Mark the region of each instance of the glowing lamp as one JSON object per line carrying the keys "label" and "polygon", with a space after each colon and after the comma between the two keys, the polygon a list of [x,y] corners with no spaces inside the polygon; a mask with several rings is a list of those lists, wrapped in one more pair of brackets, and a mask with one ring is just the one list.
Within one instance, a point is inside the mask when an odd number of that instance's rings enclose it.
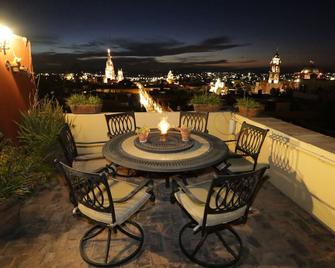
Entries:
{"label": "glowing lamp", "polygon": [[6,55],[6,50],[10,49],[9,48],[9,43],[13,37],[13,32],[6,26],[1,25],[0,28],[0,50],[2,50]]}

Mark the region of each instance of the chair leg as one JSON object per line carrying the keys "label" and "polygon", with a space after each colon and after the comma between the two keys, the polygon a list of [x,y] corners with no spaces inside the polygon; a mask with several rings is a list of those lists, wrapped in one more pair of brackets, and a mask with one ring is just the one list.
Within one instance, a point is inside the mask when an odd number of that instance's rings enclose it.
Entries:
{"label": "chair leg", "polygon": [[170,186],[170,180],[167,176],[167,178],[165,178],[165,184],[166,188],[169,188]]}
{"label": "chair leg", "polygon": [[[121,265],[127,262],[133,258],[139,253],[142,248],[144,241],[144,232],[141,226],[137,223],[129,220],[122,225],[111,228],[107,226],[103,226],[97,225],[91,228],[85,233],[80,242],[80,252],[81,256],[85,262],[93,266],[102,267],[112,267]],[[109,258],[111,247],[111,243],[113,243],[113,238],[119,231],[125,235],[132,241],[131,244],[136,245],[135,249],[128,254],[122,258]],[[106,245],[104,257],[101,259],[95,259],[94,256],[89,256],[88,251],[87,243],[92,240],[98,235],[106,229],[108,233],[107,236]],[[130,225],[134,227],[136,234],[129,230],[126,225]],[[116,252],[116,256],[120,255],[124,252]]]}
{"label": "chair leg", "polygon": [[[209,231],[205,230],[196,246],[191,249],[186,249],[183,242],[183,235],[186,230],[192,231],[197,224],[193,222],[189,222],[183,226],[179,234],[179,244],[183,253],[192,261],[200,265],[207,267],[228,267],[238,262],[242,254],[242,247],[243,249],[242,241],[238,234],[234,230],[231,226],[227,226],[223,229],[215,231]],[[228,259],[217,260],[211,259],[213,260],[202,258],[197,256],[206,240],[208,236],[216,233],[218,240],[222,243],[224,248],[232,257]],[[231,247],[228,244],[220,233],[223,230],[228,231],[235,237],[234,241],[237,246],[238,250],[235,250]],[[185,235],[185,239],[190,239],[190,236]]]}

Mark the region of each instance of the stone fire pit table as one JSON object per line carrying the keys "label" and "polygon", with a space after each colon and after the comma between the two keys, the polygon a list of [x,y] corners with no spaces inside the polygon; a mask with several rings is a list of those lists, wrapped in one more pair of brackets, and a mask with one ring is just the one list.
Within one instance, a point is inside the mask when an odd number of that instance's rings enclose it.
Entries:
{"label": "stone fire pit table", "polygon": [[228,147],[224,142],[216,137],[206,133],[198,132],[192,132],[190,141],[182,142],[179,132],[173,130],[168,132],[165,142],[160,141],[160,133],[157,129],[151,131],[147,143],[139,143],[136,133],[128,133],[115,137],[106,143],[103,148],[103,154],[106,159],[116,164],[129,168],[142,171],[161,173],[173,173],[193,171],[209,167],[218,164],[224,160],[228,153]]}

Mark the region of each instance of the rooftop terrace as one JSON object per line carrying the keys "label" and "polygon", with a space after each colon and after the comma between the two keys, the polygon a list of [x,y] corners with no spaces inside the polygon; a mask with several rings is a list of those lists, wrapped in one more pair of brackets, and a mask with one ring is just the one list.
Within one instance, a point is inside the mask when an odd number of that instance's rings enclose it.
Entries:
{"label": "rooftop terrace", "polygon": [[[231,138],[228,129],[230,118],[236,122],[235,134],[244,120],[270,129],[261,153],[259,163],[270,163],[270,179],[260,191],[253,206],[253,211],[245,225],[235,226],[244,241],[245,252],[237,266],[242,267],[335,267],[335,209],[334,180],[335,168],[334,139],[272,118],[260,118],[253,120],[229,113],[211,113],[209,119],[209,133],[215,135],[224,140]],[[90,225],[85,219],[72,216],[72,205],[68,199],[67,189],[62,179],[57,177],[44,190],[24,203],[21,213],[21,223],[13,235],[0,240],[0,267],[88,267],[81,258],[79,252],[79,240]],[[137,221],[143,226],[145,234],[145,243],[141,255],[128,263],[125,267],[197,267],[182,254],[178,244],[178,234],[187,218],[178,206],[169,202],[169,194],[171,190],[166,188],[163,180],[155,180],[156,202],[147,204],[139,214],[135,215]],[[95,115],[68,115],[74,125],[73,131],[76,141],[105,140],[107,132],[103,114]],[[156,113],[136,113],[136,121],[139,126],[155,127],[160,119],[160,115]],[[169,121],[176,125],[179,113],[168,113]],[[203,180],[209,177],[208,170],[196,180]],[[206,245],[205,254],[212,254],[211,245]],[[121,239],[117,247],[123,247]],[[96,245],[92,245],[92,251],[96,250]],[[136,181],[141,179],[131,178]]]}

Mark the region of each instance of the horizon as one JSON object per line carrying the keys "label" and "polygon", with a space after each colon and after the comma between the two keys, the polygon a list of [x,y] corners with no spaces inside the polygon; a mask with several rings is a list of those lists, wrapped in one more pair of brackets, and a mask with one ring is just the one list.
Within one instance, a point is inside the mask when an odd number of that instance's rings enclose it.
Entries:
{"label": "horizon", "polygon": [[14,0],[3,4],[0,13],[0,22],[12,28],[15,33],[27,37],[32,43],[33,64],[36,72],[96,72],[104,70],[108,47],[111,51],[116,69],[122,68],[125,73],[164,73],[171,69],[179,73],[188,72],[211,71],[216,72],[235,71],[268,72],[269,62],[278,48],[282,63],[281,68],[284,73],[296,72],[309,65],[311,59],[323,72],[335,72],[335,57],[333,50],[335,43],[335,36],[330,34],[334,28],[335,24],[331,18],[335,3],[328,1],[319,2],[311,1],[281,1],[271,7],[267,1],[250,2],[246,1],[228,2],[212,0],[207,3],[192,1],[168,1],[164,3],[157,3],[153,1],[144,1],[140,3],[109,1],[100,1],[92,5],[92,1],[84,0],[47,2],[38,0],[31,3]]}

